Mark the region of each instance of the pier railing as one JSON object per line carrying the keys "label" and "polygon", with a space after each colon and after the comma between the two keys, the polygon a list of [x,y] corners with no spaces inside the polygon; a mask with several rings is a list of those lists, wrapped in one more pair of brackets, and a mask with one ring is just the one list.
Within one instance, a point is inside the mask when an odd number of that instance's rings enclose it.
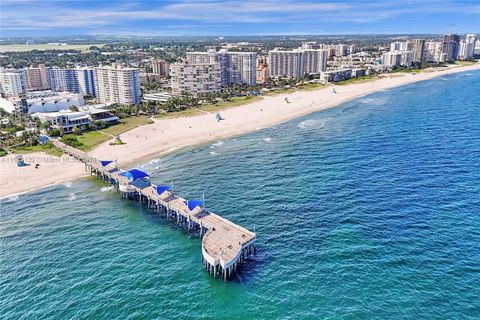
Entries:
{"label": "pier railing", "polygon": [[173,191],[167,190],[159,194],[155,186],[148,182],[141,184],[132,183],[125,176],[121,175],[122,171],[113,164],[105,166],[97,159],[80,150],[67,145],[57,140],[52,140],[53,144],[62,151],[85,164],[85,169],[99,178],[113,185],[121,194],[123,198],[146,202],[149,208],[159,214],[164,215],[167,219],[176,220],[177,225],[185,228],[190,232],[197,233],[202,239],[202,261],[206,270],[214,276],[222,276],[226,280],[236,273],[238,267],[255,252],[254,243],[256,239],[256,234],[214,213],[207,211],[201,206],[189,209],[186,199],[176,195]]}

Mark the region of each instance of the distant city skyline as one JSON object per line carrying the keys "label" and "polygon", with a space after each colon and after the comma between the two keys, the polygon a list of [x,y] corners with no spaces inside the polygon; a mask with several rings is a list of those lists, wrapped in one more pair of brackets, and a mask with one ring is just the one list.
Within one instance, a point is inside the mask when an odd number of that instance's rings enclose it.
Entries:
{"label": "distant city skyline", "polygon": [[291,1],[150,1],[141,2],[120,0],[110,1],[57,1],[21,0],[2,0],[0,14],[1,36],[23,36],[102,35],[179,36],[283,35],[336,34],[387,34],[444,33],[448,31],[451,23],[453,33],[463,33],[480,32],[480,4],[476,1],[463,0],[437,1],[433,0],[399,1],[318,1],[308,0],[295,2]]}

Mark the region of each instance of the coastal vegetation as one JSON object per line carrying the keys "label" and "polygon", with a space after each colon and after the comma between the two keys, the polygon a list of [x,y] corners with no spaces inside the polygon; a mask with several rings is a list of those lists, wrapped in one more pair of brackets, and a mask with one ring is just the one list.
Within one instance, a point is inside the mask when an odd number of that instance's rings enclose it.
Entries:
{"label": "coastal vegetation", "polygon": [[347,85],[351,84],[367,82],[375,79],[376,77],[373,75],[367,75],[360,77],[356,78],[352,78],[347,80],[341,81],[334,83],[337,85]]}
{"label": "coastal vegetation", "polygon": [[[36,152],[43,152],[49,155],[60,157],[63,153],[60,149],[56,148],[51,142],[47,142],[47,143],[35,145],[16,147],[11,150],[15,153],[22,154],[26,154]],[[0,151],[0,157],[6,155],[6,151],[2,156],[1,153]]]}
{"label": "coastal vegetation", "polygon": [[73,135],[66,135],[63,137],[72,136],[77,140],[73,143],[77,145],[69,144],[68,142],[64,142],[83,151],[87,151],[91,150],[102,143],[114,138],[114,137],[132,129],[139,126],[147,124],[152,124],[153,120],[144,116],[135,116],[133,117],[125,118],[121,119],[119,123],[100,130],[89,130],[77,133]]}

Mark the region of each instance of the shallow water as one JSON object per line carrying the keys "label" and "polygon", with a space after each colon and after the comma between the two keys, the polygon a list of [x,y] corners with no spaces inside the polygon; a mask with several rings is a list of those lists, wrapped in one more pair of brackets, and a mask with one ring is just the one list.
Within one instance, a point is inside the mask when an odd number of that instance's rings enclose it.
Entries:
{"label": "shallow water", "polygon": [[209,276],[202,268],[200,241],[153,214],[137,203],[121,200],[118,193],[95,181],[81,181],[47,188],[0,202],[0,319],[80,319],[191,318],[288,319],[292,318],[407,319],[417,318],[474,319],[480,317],[480,71],[447,76],[376,93],[332,109],[312,114],[274,127],[151,161],[139,166],[152,173],[153,182],[173,183],[176,191],[185,197],[198,198],[205,194],[207,208],[257,232],[257,255],[242,270],[235,280],[227,283]]}

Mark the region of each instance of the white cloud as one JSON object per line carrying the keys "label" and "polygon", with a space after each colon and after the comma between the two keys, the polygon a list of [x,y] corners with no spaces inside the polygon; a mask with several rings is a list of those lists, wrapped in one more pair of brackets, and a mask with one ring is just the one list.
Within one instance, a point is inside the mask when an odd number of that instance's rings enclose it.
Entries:
{"label": "white cloud", "polygon": [[81,1],[65,2],[61,1],[2,0],[2,9],[0,15],[0,27],[5,30],[24,30],[68,28],[104,29],[120,26],[124,24],[132,25],[135,21],[157,21],[155,20],[198,22],[213,24],[221,24],[250,23],[254,24],[271,23],[291,24],[308,22],[317,23],[339,22],[350,23],[371,23],[377,21],[396,17],[403,14],[419,15],[424,14],[452,12],[470,13],[479,11],[478,5],[472,6],[459,5],[453,1],[418,0],[394,1],[355,1],[329,2],[273,0],[261,1],[180,1],[166,4],[156,1],[148,2],[148,9],[144,3],[109,1],[98,1],[94,7],[85,4],[85,8],[77,9]]}

